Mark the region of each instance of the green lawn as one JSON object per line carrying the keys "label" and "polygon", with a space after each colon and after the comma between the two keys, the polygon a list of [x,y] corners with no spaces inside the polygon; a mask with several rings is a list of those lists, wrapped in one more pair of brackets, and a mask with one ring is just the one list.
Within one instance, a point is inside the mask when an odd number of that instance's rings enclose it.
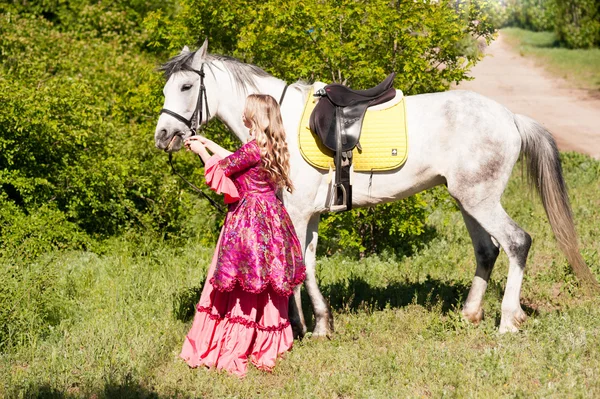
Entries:
{"label": "green lawn", "polygon": [[524,56],[531,56],[535,58],[538,64],[542,65],[551,73],[564,78],[571,82],[576,87],[596,91],[600,90],[600,48],[586,49],[570,49],[558,47],[555,34],[551,32],[534,32],[516,28],[504,28],[501,32],[508,42]]}
{"label": "green lawn", "polygon": [[[0,397],[87,398],[198,398],[290,398],[517,397],[600,397],[600,299],[583,297],[562,255],[557,250],[539,200],[526,192],[518,166],[503,201],[509,213],[534,239],[523,287],[523,306],[530,317],[518,334],[498,335],[501,296],[507,273],[507,258],[501,254],[487,294],[484,321],[476,327],[462,321],[459,311],[474,272],[474,253],[460,214],[447,205],[432,212],[427,222],[437,232],[424,248],[409,258],[399,259],[383,255],[356,260],[336,256],[318,259],[318,275],[323,293],[329,298],[335,314],[336,331],[331,340],[300,340],[271,375],[251,369],[245,380],[203,369],[192,370],[176,357],[191,321],[184,308],[196,300],[213,250],[195,243],[173,248],[170,243],[138,238],[115,240],[104,254],[73,252],[50,254],[27,266],[31,277],[52,272],[49,288],[40,303],[20,303],[21,310],[45,305],[57,315],[41,337],[25,334],[20,344],[5,351],[0,360]],[[600,276],[600,190],[600,162],[578,154],[565,154],[565,170],[584,255],[596,276]]]}

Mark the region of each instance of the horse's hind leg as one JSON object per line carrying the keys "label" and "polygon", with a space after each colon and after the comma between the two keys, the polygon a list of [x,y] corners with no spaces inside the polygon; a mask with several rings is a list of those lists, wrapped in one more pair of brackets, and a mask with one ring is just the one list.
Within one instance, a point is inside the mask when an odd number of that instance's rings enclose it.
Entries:
{"label": "horse's hind leg", "polygon": [[465,210],[461,208],[462,215],[473,244],[477,266],[474,278],[466,301],[462,311],[463,316],[470,321],[476,324],[480,322],[483,318],[483,311],[482,304],[484,295],[488,285],[488,281],[499,253],[499,245],[475,219],[468,214]]}
{"label": "horse's hind leg", "polygon": [[497,240],[509,258],[509,269],[505,291],[502,303],[502,313],[500,325],[500,332],[517,332],[520,324],[527,318],[520,305],[520,294],[524,270],[531,243],[531,237],[512,220],[506,213],[498,200],[477,202],[472,200],[461,203],[466,213],[478,222],[487,233]]}

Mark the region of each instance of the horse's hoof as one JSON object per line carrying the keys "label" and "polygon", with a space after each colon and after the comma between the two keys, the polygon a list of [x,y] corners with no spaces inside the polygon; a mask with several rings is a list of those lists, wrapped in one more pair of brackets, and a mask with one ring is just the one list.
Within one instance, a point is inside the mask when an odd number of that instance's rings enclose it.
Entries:
{"label": "horse's hoof", "polygon": [[482,308],[479,308],[474,311],[466,310],[468,309],[463,309],[461,312],[464,319],[474,324],[475,325],[477,325],[483,320],[484,316],[484,312]]}
{"label": "horse's hoof", "polygon": [[501,334],[508,333],[515,333],[519,331],[519,327],[527,320],[527,316],[523,310],[520,308],[513,312],[502,312],[499,331]]}
{"label": "horse's hoof", "polygon": [[292,325],[292,330],[294,339],[303,339],[305,336],[307,332],[307,331],[306,327],[299,327]]}
{"label": "horse's hoof", "polygon": [[331,338],[331,337],[333,333],[333,328],[328,328],[322,325],[324,324],[327,326],[331,323],[319,323],[321,324],[316,324],[312,334],[312,338]]}
{"label": "horse's hoof", "polygon": [[310,337],[313,339],[322,340],[327,339],[331,339],[332,335],[332,333],[330,332],[314,332],[310,334]]}
{"label": "horse's hoof", "polygon": [[307,328],[305,324],[298,318],[292,318],[291,317],[290,322],[292,329],[294,339],[301,339],[305,336],[307,332]]}

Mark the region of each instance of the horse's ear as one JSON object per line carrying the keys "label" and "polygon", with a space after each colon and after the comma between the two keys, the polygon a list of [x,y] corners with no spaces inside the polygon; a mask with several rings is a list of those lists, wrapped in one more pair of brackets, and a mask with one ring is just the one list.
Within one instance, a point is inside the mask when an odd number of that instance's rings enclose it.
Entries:
{"label": "horse's ear", "polygon": [[203,44],[195,53],[193,59],[193,65],[197,68],[199,68],[199,66],[203,61],[207,54],[208,43],[208,39],[206,39]]}
{"label": "horse's ear", "polygon": [[186,54],[190,52],[190,50],[188,46],[186,46],[188,45],[184,46],[181,52],[181,54]]}
{"label": "horse's ear", "polygon": [[203,58],[207,55],[208,45],[208,39],[205,39],[205,40],[202,46],[197,50],[196,54]]}

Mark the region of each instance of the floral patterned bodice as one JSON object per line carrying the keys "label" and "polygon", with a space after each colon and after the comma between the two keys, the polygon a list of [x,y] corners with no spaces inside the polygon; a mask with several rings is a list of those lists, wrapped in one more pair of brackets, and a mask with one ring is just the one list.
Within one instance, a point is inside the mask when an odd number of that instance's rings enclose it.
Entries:
{"label": "floral patterned bodice", "polygon": [[238,283],[245,291],[259,293],[270,285],[281,295],[291,295],[294,286],[302,282],[305,276],[305,271],[301,247],[290,219],[280,199],[276,198],[276,185],[270,181],[268,175],[261,167],[260,149],[254,140],[247,143],[234,153],[223,159],[214,156],[207,162],[205,173],[208,184],[217,192],[225,194],[225,202],[231,204],[224,224],[217,265],[211,282],[216,289],[223,291],[231,291]]}

